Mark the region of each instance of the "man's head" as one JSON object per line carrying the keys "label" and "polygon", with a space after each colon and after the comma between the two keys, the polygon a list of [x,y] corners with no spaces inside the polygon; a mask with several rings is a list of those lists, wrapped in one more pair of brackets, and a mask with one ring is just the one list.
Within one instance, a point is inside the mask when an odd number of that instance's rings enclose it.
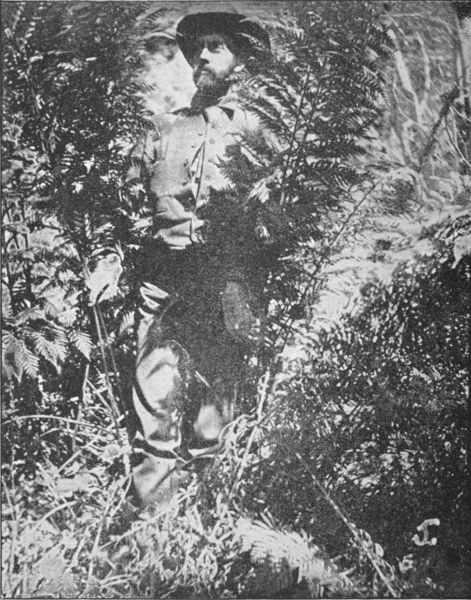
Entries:
{"label": "man's head", "polygon": [[267,34],[260,26],[241,15],[233,13],[198,13],[184,17],[177,27],[177,41],[186,59],[192,68],[194,81],[199,91],[203,93],[220,95],[227,91],[227,79],[237,65],[244,65],[257,43],[267,49],[271,46]]}
{"label": "man's head", "polygon": [[242,57],[237,51],[228,36],[222,33],[213,32],[215,33],[198,34],[195,39],[195,49],[190,60],[190,64],[193,70],[193,79],[198,90],[217,93],[224,90],[228,76],[232,73],[236,65],[241,63]]}

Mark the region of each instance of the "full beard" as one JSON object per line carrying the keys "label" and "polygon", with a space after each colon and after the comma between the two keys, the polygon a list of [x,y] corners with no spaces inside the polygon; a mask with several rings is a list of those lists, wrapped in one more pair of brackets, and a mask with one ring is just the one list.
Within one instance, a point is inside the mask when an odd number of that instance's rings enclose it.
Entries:
{"label": "full beard", "polygon": [[220,94],[226,91],[227,86],[223,80],[219,79],[213,71],[206,67],[198,67],[194,73],[193,80],[199,92],[206,94]]}

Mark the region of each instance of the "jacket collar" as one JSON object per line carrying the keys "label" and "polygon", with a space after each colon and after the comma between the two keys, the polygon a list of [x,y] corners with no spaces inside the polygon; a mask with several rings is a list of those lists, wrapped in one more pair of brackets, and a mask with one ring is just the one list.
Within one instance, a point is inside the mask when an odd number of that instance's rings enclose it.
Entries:
{"label": "jacket collar", "polygon": [[[227,115],[230,120],[232,120],[237,109],[233,97],[223,96],[215,106],[215,107],[219,108]],[[205,113],[205,109],[200,113],[196,113],[189,107],[182,107],[172,111],[172,114],[179,115],[188,115],[201,114]]]}

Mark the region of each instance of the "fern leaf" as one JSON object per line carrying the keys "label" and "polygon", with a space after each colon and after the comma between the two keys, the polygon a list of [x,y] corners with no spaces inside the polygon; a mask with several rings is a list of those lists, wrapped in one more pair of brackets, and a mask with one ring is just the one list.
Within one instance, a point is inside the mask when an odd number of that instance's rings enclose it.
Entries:
{"label": "fern leaf", "polygon": [[30,334],[31,340],[35,351],[38,356],[53,366],[58,372],[59,368],[58,363],[62,361],[64,357],[63,349],[54,341],[54,342],[49,341],[42,332],[32,331]]}
{"label": "fern leaf", "polygon": [[133,327],[135,322],[135,318],[134,311],[128,311],[123,317],[120,323],[118,334],[118,338],[122,336],[127,334]]}
{"label": "fern leaf", "polygon": [[[300,583],[303,579],[310,584],[316,582],[320,585],[324,585],[336,578],[336,572],[334,567],[321,557],[320,549],[313,543],[311,538],[304,532],[299,533],[286,531],[276,528],[272,518],[266,516],[264,520],[255,521],[241,517],[237,524],[235,536],[241,543],[242,552],[249,552],[252,563],[266,569],[268,565],[274,573],[284,572],[288,564],[291,571],[297,570],[298,576],[294,583]],[[286,583],[286,577],[281,579]]]}
{"label": "fern leaf", "polygon": [[90,359],[90,355],[93,345],[90,337],[87,333],[73,330],[75,331],[69,332],[69,339],[73,346],[88,360]]}
{"label": "fern leaf", "polygon": [[3,357],[5,365],[4,370],[6,374],[11,373],[20,383],[24,372],[32,378],[37,376],[39,368],[39,360],[26,346],[23,340],[18,339],[11,335],[8,344],[8,349]]}

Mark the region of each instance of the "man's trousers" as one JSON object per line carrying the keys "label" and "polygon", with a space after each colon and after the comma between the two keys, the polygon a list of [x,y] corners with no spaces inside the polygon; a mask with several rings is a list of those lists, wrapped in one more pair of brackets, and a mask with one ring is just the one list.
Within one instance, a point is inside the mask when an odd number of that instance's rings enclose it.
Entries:
{"label": "man's trousers", "polygon": [[244,377],[244,348],[225,328],[221,297],[227,271],[200,250],[193,249],[178,252],[162,251],[147,254],[142,265],[143,276],[137,322],[137,353],[133,395],[133,407],[137,418],[136,455],[140,461],[133,469],[133,482],[135,491],[141,504],[165,505],[176,491],[181,475],[180,466],[192,456],[192,451],[216,444],[223,427],[233,419],[235,402],[239,386]]}

